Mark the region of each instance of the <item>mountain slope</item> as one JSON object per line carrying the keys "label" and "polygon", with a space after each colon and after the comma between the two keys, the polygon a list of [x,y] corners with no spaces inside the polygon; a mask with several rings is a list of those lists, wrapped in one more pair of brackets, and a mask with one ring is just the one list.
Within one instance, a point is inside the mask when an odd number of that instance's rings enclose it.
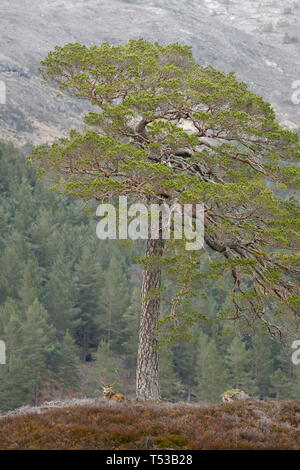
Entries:
{"label": "mountain slope", "polygon": [[0,80],[5,81],[7,90],[6,104],[0,104],[0,138],[12,140],[19,144],[30,141],[36,143],[53,140],[71,127],[79,125],[86,105],[70,98],[57,99],[55,91],[42,87],[38,69],[40,61],[55,45],[62,45],[68,42],[99,43],[106,40],[116,44],[132,38],[142,37],[151,41],[171,42],[176,41],[192,45],[196,58],[204,65],[210,64],[227,71],[234,69],[240,79],[246,81],[252,89],[261,94],[274,105],[280,119],[292,127],[299,127],[300,106],[292,103],[292,83],[300,78],[299,43],[284,43],[285,36],[296,39],[300,20],[299,2],[292,0],[285,2],[284,7],[276,0],[255,1],[167,0],[155,0],[147,2],[143,0],[23,0],[2,0],[0,23]]}

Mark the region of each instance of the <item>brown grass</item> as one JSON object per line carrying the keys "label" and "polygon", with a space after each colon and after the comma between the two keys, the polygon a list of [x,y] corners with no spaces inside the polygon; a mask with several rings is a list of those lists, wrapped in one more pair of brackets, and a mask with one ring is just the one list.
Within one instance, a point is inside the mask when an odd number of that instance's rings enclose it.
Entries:
{"label": "brown grass", "polygon": [[229,404],[221,404],[208,407],[183,404],[151,403],[102,403],[93,406],[87,405],[65,408],[51,409],[43,413],[12,415],[0,419],[0,449],[150,449],[300,449],[300,402],[261,402],[248,400]]}

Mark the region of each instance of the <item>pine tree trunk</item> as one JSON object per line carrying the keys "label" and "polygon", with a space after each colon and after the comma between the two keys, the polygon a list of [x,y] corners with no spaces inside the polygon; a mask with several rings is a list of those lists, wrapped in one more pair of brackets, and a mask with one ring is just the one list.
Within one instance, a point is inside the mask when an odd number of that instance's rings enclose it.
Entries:
{"label": "pine tree trunk", "polygon": [[159,260],[162,253],[164,241],[161,239],[154,240],[149,238],[146,244],[146,251],[145,255],[146,259],[155,257],[155,261],[151,268],[145,267],[142,278],[142,299],[139,338],[136,383],[136,398],[139,400],[155,400],[159,399],[158,366],[159,358],[158,351],[156,347],[158,343],[157,326],[160,313],[160,293],[152,294],[153,290],[160,289],[161,283],[161,265]]}

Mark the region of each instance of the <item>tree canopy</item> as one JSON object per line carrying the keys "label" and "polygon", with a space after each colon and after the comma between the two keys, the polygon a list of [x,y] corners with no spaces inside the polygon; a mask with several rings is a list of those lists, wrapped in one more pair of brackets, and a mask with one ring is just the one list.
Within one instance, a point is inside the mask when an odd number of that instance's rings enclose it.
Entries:
{"label": "tree canopy", "polygon": [[[298,325],[299,313],[299,234],[300,216],[297,198],[289,193],[298,189],[300,170],[295,162],[299,161],[300,149],[297,134],[284,128],[276,122],[274,109],[259,96],[248,89],[246,84],[237,80],[233,71],[227,74],[199,64],[194,60],[190,47],[174,44],[165,46],[139,39],[120,46],[113,46],[105,42],[101,45],[89,47],[76,43],[54,48],[41,63],[41,71],[45,80],[61,90],[89,103],[96,108],[84,117],[85,128],[81,131],[71,130],[69,136],[51,145],[43,145],[35,148],[29,160],[40,166],[40,175],[51,175],[56,190],[83,199],[107,200],[113,196],[128,195],[148,203],[159,202],[186,204],[204,203],[205,210],[205,250],[186,252],[181,240],[169,240],[164,251],[163,263],[176,284],[169,317],[175,331],[180,331],[180,318],[186,318],[187,303],[195,290],[204,289],[208,281],[221,282],[230,273],[232,277],[232,303],[224,313],[224,317],[240,321],[246,329],[257,325],[266,327],[271,334],[280,333],[294,319]],[[289,315],[283,323],[279,315],[284,313]],[[289,198],[283,196],[288,188]]]}

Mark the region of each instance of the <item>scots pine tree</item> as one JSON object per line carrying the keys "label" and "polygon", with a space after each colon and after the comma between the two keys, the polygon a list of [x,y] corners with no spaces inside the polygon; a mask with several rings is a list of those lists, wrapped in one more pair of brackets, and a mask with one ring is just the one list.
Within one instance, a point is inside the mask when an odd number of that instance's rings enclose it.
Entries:
{"label": "scots pine tree", "polygon": [[[40,175],[50,175],[58,191],[81,199],[103,201],[115,196],[128,195],[147,204],[203,204],[205,212],[205,250],[185,250],[185,240],[164,241],[160,231],[158,239],[148,237],[144,262],[136,391],[139,400],[159,397],[158,376],[157,326],[159,321],[162,266],[172,274],[177,290],[170,308],[169,322],[175,336],[180,334],[185,317],[186,305],[195,292],[205,290],[208,278],[218,285],[228,274],[232,276],[231,289],[231,305],[224,313],[225,318],[237,321],[247,330],[257,326],[263,327],[272,335],[283,334],[286,323],[275,320],[281,315],[290,315],[299,323],[299,210],[295,197],[285,200],[274,193],[274,188],[294,190],[299,187],[299,168],[292,163],[300,158],[298,135],[278,125],[273,108],[259,96],[249,90],[246,84],[237,80],[233,72],[227,74],[196,63],[189,46],[151,44],[141,38],[120,46],[112,46],[106,42],[99,46],[87,46],[76,43],[54,48],[42,62],[41,71],[44,79],[64,92],[91,103],[95,108],[83,119],[87,127],[83,132],[72,130],[68,136],[51,145],[42,145],[34,150],[30,160],[40,166]],[[209,271],[201,269],[201,259],[206,249],[212,257]]]}

